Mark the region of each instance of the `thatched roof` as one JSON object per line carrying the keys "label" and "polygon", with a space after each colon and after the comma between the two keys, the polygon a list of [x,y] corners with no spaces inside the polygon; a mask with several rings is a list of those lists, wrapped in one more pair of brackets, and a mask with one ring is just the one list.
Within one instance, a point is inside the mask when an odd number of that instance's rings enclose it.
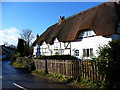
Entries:
{"label": "thatched roof", "polygon": [[41,44],[44,40],[47,44],[53,44],[53,42],[54,38],[58,38],[59,41],[64,42],[68,42],[75,41],[78,36],[78,35],[82,30],[89,29],[93,30],[96,34],[97,35],[107,36],[116,33],[117,28],[120,21],[120,5],[114,2],[105,2],[107,3],[103,3],[97,6],[81,12],[72,16],[69,17],[63,20],[60,24],[58,23],[57,23],[53,25],[48,28],[47,29],[39,38],[37,38],[33,44],[34,46],[37,42],[37,44]]}

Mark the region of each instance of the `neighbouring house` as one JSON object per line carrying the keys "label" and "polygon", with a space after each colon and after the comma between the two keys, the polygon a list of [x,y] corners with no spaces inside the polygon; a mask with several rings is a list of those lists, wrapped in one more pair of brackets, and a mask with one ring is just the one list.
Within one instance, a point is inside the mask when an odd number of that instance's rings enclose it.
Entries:
{"label": "neighbouring house", "polygon": [[59,21],[55,24],[47,28],[47,29],[44,33],[39,36],[37,34],[37,37],[33,44],[34,48],[33,55],[37,56],[42,55],[72,55],[77,57],[81,59],[90,59],[97,56],[97,51],[99,46],[102,46],[106,44],[110,41],[114,39],[120,39],[120,4],[117,2],[106,2],[86,10],[72,16],[66,18],[63,16],[60,17]]}
{"label": "neighbouring house", "polygon": [[11,59],[12,57],[15,53],[15,47],[12,45],[7,45],[9,46],[5,45],[0,45],[0,59]]}

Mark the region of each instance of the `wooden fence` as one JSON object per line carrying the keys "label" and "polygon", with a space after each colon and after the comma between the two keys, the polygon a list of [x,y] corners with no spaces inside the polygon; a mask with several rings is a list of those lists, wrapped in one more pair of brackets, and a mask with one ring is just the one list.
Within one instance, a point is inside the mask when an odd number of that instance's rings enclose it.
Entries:
{"label": "wooden fence", "polygon": [[35,60],[35,66],[37,70],[41,70],[49,73],[55,73],[60,74],[71,77],[72,78],[76,77],[78,74],[79,68],[78,70],[79,65],[78,67],[79,63],[78,65],[79,62],[75,60],[57,60],[51,59],[47,60],[41,59],[39,60]]}
{"label": "wooden fence", "polygon": [[72,78],[77,78],[75,77],[79,76],[86,79],[91,78],[89,79],[98,80],[102,80],[105,78],[99,74],[98,71],[98,67],[96,62],[91,60],[79,60],[81,61],[75,60],[61,60],[49,59],[45,60],[43,59],[39,59],[37,60],[33,60],[35,61],[35,65],[37,70],[47,71],[49,73],[55,73],[60,74],[71,77]]}
{"label": "wooden fence", "polygon": [[81,60],[79,64],[80,70],[79,68],[79,73],[82,78],[89,79],[89,78],[95,80],[103,80],[104,78],[105,77],[101,75],[97,72],[99,71],[98,68],[97,62],[92,60]]}

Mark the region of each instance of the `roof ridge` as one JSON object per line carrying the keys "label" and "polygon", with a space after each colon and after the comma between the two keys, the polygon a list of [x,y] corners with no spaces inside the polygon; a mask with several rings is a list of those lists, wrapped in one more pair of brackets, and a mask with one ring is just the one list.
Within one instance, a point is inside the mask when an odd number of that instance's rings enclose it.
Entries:
{"label": "roof ridge", "polygon": [[[102,3],[93,7],[87,9],[75,14],[64,19],[61,24],[65,21],[75,17],[81,14],[83,14],[90,11],[91,10],[95,9],[102,6],[108,6],[106,5],[110,6],[111,3],[114,4],[112,3],[117,3],[115,2],[105,2],[103,3]],[[49,26],[47,29],[52,27],[58,25],[58,22],[57,22],[54,24]],[[108,3],[109,3],[110,4],[108,4]]]}
{"label": "roof ridge", "polygon": [[[70,19],[77,16],[81,14],[83,14],[90,11],[91,10],[95,9],[102,6],[108,6],[106,5],[111,6],[109,5],[117,2],[105,2],[103,3],[102,3],[93,7],[87,9],[75,14],[64,19],[63,21]],[[108,5],[108,3],[109,3],[109,4]]]}

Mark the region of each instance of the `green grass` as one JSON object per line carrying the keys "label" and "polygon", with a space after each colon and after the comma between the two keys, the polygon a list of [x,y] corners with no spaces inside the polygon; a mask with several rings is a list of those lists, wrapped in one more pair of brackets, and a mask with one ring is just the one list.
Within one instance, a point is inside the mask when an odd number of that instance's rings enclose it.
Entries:
{"label": "green grass", "polygon": [[83,78],[78,81],[80,82],[74,81],[74,83],[76,83],[78,85],[90,88],[104,88],[105,84],[106,83],[102,83],[102,81],[98,80],[87,79],[83,79]]}
{"label": "green grass", "polygon": [[36,70],[31,72],[42,76],[46,76],[47,77],[56,79],[63,82],[64,81],[66,81],[70,78],[61,74],[47,74],[43,71],[39,70]]}
{"label": "green grass", "polygon": [[47,74],[43,71],[37,70],[31,72],[34,73],[38,75],[47,77],[51,78],[56,79],[61,82],[64,83],[72,83],[77,86],[88,88],[104,88],[104,86],[105,84],[98,80],[85,79],[81,79],[78,81],[74,78],[72,78],[65,76],[61,74]]}
{"label": "green grass", "polygon": [[24,65],[20,63],[15,62],[11,64],[13,65],[11,66],[18,68],[26,68],[25,65]]}
{"label": "green grass", "polygon": [[39,70],[35,70],[31,72],[42,76],[46,76],[46,73],[43,71]]}

